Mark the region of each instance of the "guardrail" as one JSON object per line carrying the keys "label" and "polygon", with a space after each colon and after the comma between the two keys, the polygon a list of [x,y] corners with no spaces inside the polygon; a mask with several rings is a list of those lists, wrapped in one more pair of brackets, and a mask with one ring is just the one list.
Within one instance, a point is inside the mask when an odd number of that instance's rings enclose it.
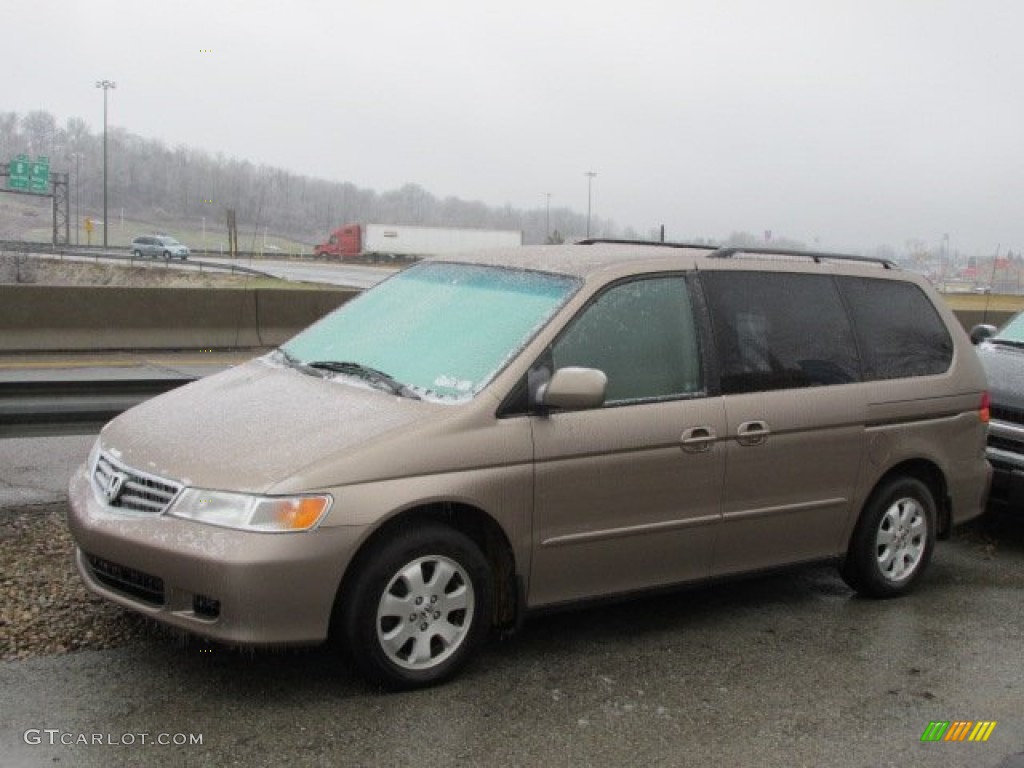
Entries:
{"label": "guardrail", "polygon": [[[53,246],[47,244],[0,240],[0,254],[6,252],[63,257],[70,256],[77,259],[92,258],[97,262],[101,259],[128,262],[129,266],[136,264],[172,266],[176,269],[218,271],[274,278],[275,276],[261,270],[232,262],[228,263],[214,262],[191,258],[184,260],[167,260],[156,258],[136,258],[132,252],[119,249],[104,248],[100,246]],[[240,253],[238,259],[260,258],[256,254]]]}
{"label": "guardrail", "polygon": [[[113,257],[128,257],[130,253],[128,246],[65,244],[54,245],[49,243],[30,241],[0,239],[0,251],[34,253],[59,254],[100,255],[109,254]],[[287,251],[240,251],[235,255],[239,260],[260,259],[312,258],[312,248],[310,252],[296,255]],[[220,258],[230,258],[230,255],[216,249],[189,248],[192,255],[201,254],[207,256],[216,256]]]}
{"label": "guardrail", "polygon": [[0,438],[66,435],[95,433],[112,418],[149,398],[196,380],[189,377],[167,377],[169,378],[113,380],[0,382]]}

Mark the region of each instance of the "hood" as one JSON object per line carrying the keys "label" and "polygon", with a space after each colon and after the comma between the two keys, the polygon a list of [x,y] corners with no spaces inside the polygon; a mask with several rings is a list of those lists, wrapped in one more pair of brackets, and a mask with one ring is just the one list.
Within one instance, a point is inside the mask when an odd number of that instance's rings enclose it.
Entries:
{"label": "hood", "polygon": [[990,397],[993,405],[1024,410],[1024,349],[985,342],[977,347],[978,353],[986,373]]}
{"label": "hood", "polygon": [[452,406],[401,398],[379,390],[312,376],[259,359],[155,397],[115,418],[101,433],[102,448],[130,467],[194,487],[255,493],[263,493],[310,465],[425,422],[447,418]]}

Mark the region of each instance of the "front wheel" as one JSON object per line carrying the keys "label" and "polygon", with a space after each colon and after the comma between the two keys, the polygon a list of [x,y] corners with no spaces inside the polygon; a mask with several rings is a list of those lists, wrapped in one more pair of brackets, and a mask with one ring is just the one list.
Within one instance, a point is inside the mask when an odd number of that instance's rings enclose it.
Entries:
{"label": "front wheel", "polygon": [[140,259],[142,258],[142,254],[140,250],[137,249],[133,251],[133,255],[135,259]]}
{"label": "front wheel", "polygon": [[165,261],[169,261],[171,257],[171,255],[169,251],[164,251],[163,253],[163,257]]}
{"label": "front wheel", "polygon": [[848,554],[840,573],[848,585],[862,594],[873,597],[896,597],[909,591],[927,567],[935,544],[937,518],[935,501],[927,485],[914,477],[895,477],[879,487],[865,506],[850,543]]}
{"label": "front wheel", "polygon": [[350,655],[361,672],[372,681],[393,689],[408,689],[433,685],[449,678],[467,662],[490,628],[492,583],[488,561],[474,542],[458,531],[436,523],[416,524],[378,545],[366,558],[342,597],[343,630]]}

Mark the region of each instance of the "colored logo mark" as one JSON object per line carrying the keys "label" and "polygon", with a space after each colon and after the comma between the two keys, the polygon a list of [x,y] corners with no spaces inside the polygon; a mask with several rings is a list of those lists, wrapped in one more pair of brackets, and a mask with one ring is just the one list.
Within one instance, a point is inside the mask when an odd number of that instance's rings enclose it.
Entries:
{"label": "colored logo mark", "polygon": [[971,741],[978,742],[983,742],[988,740],[997,725],[997,721],[931,721],[924,731],[921,737],[921,742],[936,742],[940,741],[955,742]]}

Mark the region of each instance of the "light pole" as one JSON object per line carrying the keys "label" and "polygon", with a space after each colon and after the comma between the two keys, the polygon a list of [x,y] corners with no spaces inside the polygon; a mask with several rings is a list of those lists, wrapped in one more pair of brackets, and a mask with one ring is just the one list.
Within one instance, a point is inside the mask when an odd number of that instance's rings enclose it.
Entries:
{"label": "light pole", "polygon": [[588,171],[584,173],[588,178],[588,204],[587,215],[586,236],[589,240],[590,235],[591,215],[591,200],[592,198],[591,193],[592,181],[594,177],[596,177],[597,173],[592,171]]}
{"label": "light pole", "polygon": [[116,87],[116,83],[108,80],[96,81],[96,88],[102,88],[104,97],[104,121],[103,144],[103,243],[104,247],[108,247],[108,186],[107,173],[108,151],[107,126],[108,102],[108,91]]}
{"label": "light pole", "polygon": [[551,194],[549,191],[546,195],[547,204],[546,209],[546,243],[550,243],[551,238],[550,221],[550,206]]}
{"label": "light pole", "polygon": [[71,153],[75,159],[76,172],[75,175],[75,190],[74,194],[75,200],[76,240],[76,245],[80,245],[80,164],[81,152]]}

